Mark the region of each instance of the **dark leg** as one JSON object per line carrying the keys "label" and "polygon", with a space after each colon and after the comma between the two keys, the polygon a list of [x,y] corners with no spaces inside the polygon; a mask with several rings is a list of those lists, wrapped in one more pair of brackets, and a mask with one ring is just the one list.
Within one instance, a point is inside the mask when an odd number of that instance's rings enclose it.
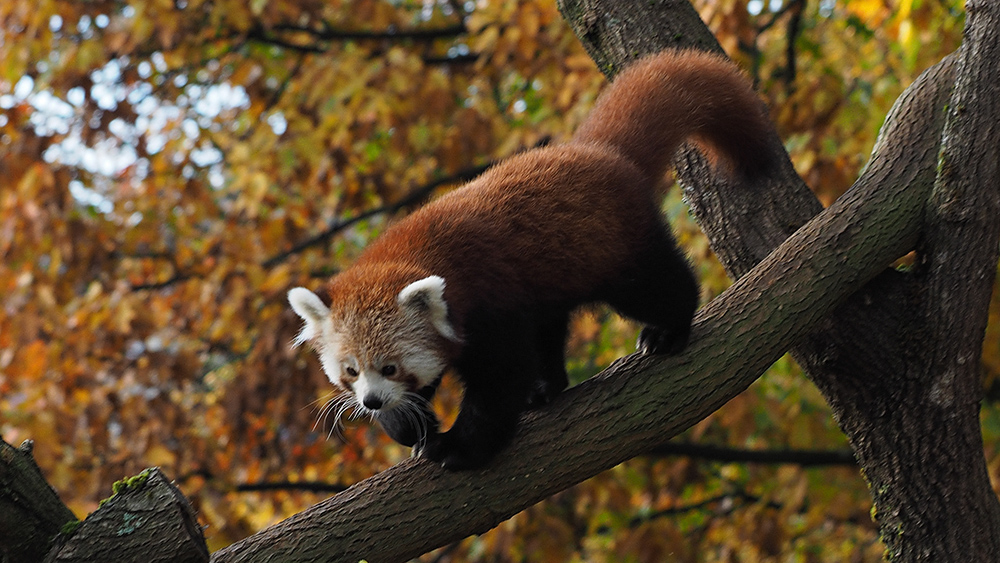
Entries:
{"label": "dark leg", "polygon": [[525,407],[531,383],[539,378],[537,350],[533,339],[534,327],[529,314],[485,312],[470,316],[473,320],[466,328],[466,345],[455,367],[463,382],[465,390],[460,412],[452,428],[446,433],[430,436],[421,455],[451,470],[472,469],[484,465],[508,442],[515,432],[519,416]]}
{"label": "dark leg", "polygon": [[565,350],[569,318],[569,312],[564,308],[555,308],[540,315],[537,325],[537,344],[539,352],[539,367],[541,377],[533,383],[528,399],[528,408],[536,408],[546,405],[568,386],[568,379],[565,369]]}
{"label": "dark leg", "polygon": [[437,434],[439,423],[436,416],[431,408],[430,401],[437,389],[437,381],[434,385],[428,386],[419,391],[410,403],[398,406],[391,410],[378,412],[377,420],[387,434],[394,440],[402,445],[410,447],[423,443],[428,436]]}
{"label": "dark leg", "polygon": [[678,354],[685,348],[690,334],[691,323],[698,304],[699,292],[697,282],[685,258],[677,248],[671,235],[665,230],[641,253],[638,261],[622,282],[616,284],[608,291],[604,300],[623,315],[646,324],[640,335],[637,347],[640,352],[647,354]]}

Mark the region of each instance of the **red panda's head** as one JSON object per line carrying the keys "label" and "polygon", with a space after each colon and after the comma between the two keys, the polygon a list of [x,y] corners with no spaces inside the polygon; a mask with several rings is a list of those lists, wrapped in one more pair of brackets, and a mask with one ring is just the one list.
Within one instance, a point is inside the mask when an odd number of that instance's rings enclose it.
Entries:
{"label": "red panda's head", "polygon": [[305,288],[294,288],[287,294],[292,307],[305,323],[295,341],[296,345],[308,341],[319,355],[323,368],[331,382],[350,393],[354,404],[361,412],[375,415],[402,406],[408,406],[418,399],[417,391],[436,382],[448,365],[448,341],[456,343],[459,339],[448,319],[448,309],[444,297],[445,280],[438,276],[427,276],[407,284],[397,292],[392,288],[400,286],[365,277],[341,274],[331,287],[333,302],[328,308],[315,293]]}

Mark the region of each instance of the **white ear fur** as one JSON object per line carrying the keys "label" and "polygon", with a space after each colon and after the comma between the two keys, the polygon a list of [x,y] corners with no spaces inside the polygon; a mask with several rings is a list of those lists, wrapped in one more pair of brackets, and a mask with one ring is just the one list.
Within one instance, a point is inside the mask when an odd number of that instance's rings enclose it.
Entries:
{"label": "white ear fur", "polygon": [[321,323],[329,317],[330,311],[315,293],[303,287],[295,287],[288,292],[288,299],[293,309],[306,323],[293,342],[295,346],[311,340],[318,334]]}
{"label": "white ear fur", "polygon": [[433,326],[447,339],[458,342],[459,339],[447,318],[448,310],[444,297],[445,280],[441,277],[433,275],[411,283],[401,290],[397,297],[397,301],[402,308],[413,310],[424,310]]}

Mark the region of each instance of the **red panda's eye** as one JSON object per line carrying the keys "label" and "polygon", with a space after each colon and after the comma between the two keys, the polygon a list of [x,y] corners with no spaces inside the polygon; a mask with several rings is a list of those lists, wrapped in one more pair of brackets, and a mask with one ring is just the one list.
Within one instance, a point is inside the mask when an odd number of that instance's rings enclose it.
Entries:
{"label": "red panda's eye", "polygon": [[348,376],[353,377],[357,377],[358,373],[356,369],[352,367],[346,367],[345,370]]}
{"label": "red panda's eye", "polygon": [[388,377],[394,375],[396,372],[396,366],[391,364],[381,367],[381,375]]}

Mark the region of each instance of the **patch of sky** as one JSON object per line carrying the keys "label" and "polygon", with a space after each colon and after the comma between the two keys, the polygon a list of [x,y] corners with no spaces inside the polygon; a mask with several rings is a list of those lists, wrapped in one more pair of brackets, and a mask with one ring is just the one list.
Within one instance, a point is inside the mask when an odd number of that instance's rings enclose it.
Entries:
{"label": "patch of sky", "polygon": [[113,209],[113,205],[110,200],[95,190],[87,187],[78,180],[71,180],[69,183],[69,189],[72,196],[79,202],[89,207],[92,207],[105,214],[110,213]]}
{"label": "patch of sky", "polygon": [[266,121],[276,135],[281,136],[287,129],[287,121],[281,112],[275,112],[268,116]]}
{"label": "patch of sky", "polygon": [[467,56],[470,52],[469,46],[463,43],[450,47],[447,52],[447,56],[450,58],[454,58],[462,56]]}
{"label": "patch of sky", "polygon": [[824,17],[832,17],[836,3],[836,0],[820,0],[819,5],[819,14]]}
{"label": "patch of sky", "polygon": [[766,9],[772,13],[777,13],[783,9],[785,0],[750,0],[747,4],[747,10],[750,15],[759,15]]}

